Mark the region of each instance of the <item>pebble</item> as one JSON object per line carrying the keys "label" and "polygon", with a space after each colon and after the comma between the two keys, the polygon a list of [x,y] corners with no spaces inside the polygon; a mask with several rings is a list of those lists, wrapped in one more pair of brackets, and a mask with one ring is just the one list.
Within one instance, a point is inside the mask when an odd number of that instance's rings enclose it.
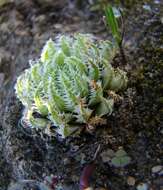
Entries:
{"label": "pebble", "polygon": [[163,17],[160,18],[162,25],[163,23]]}
{"label": "pebble", "polygon": [[80,147],[78,145],[74,145],[70,148],[70,152],[74,152],[73,153],[79,150]]}
{"label": "pebble", "polygon": [[40,16],[36,17],[34,21],[37,22],[41,23],[46,21],[46,16],[44,15],[38,15]]}
{"label": "pebble", "polygon": [[5,76],[4,73],[0,73],[0,86],[2,86],[3,85]]}
{"label": "pebble", "polygon": [[127,184],[130,186],[134,186],[136,181],[134,177],[130,176],[127,178]]}
{"label": "pebble", "polygon": [[151,7],[148,5],[143,5],[143,8],[148,11],[151,11]]}
{"label": "pebble", "polygon": [[109,149],[101,153],[101,157],[103,162],[105,163],[110,162],[112,158],[113,158],[115,154],[113,150],[111,149]]}
{"label": "pebble", "polygon": [[63,164],[66,165],[70,164],[70,160],[68,158],[64,158],[63,160]]}
{"label": "pebble", "polygon": [[162,171],[160,170],[163,170],[163,166],[159,165],[152,167],[152,169],[151,169],[153,174],[156,174]]}
{"label": "pebble", "polygon": [[163,134],[163,129],[161,129],[160,133]]}
{"label": "pebble", "polygon": [[160,4],[160,0],[154,0],[155,5],[156,4]]}
{"label": "pebble", "polygon": [[54,25],[55,29],[60,29],[64,26],[61,24],[56,24]]}
{"label": "pebble", "polygon": [[137,187],[136,189],[139,190],[148,190],[149,188],[148,189],[148,184],[144,183],[140,183]]}
{"label": "pebble", "polygon": [[159,173],[160,176],[163,176],[163,168]]}

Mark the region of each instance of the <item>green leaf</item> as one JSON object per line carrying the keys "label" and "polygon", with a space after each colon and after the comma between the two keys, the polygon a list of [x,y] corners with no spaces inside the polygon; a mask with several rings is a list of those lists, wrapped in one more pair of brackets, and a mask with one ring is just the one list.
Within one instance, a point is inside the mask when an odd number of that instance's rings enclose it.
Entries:
{"label": "green leaf", "polygon": [[47,107],[44,103],[40,95],[40,92],[39,87],[36,91],[35,95],[34,96],[34,101],[37,108],[40,113],[44,116],[48,115],[48,111]]}
{"label": "green leaf", "polygon": [[111,160],[112,165],[114,165],[116,167],[121,167],[121,159],[119,157],[115,157],[112,159]]}
{"label": "green leaf", "polygon": [[113,70],[112,66],[109,64],[107,64],[103,71],[102,78],[103,89],[105,90],[109,89],[111,80],[112,80],[114,71]]}
{"label": "green leaf", "polygon": [[100,104],[101,98],[102,96],[103,98],[103,90],[100,83],[95,82],[97,81],[92,81],[90,85],[90,90],[89,101],[88,105],[91,107],[97,105],[99,102]]}
{"label": "green leaf", "polygon": [[116,157],[112,158],[111,162],[113,166],[114,165],[116,167],[124,167],[130,163],[131,159],[128,155],[127,157],[127,153],[122,149],[118,150],[115,154],[115,156]]}
{"label": "green leaf", "polygon": [[63,84],[64,89],[66,97],[68,97],[71,103],[72,103],[72,107],[73,106],[78,103],[79,100],[78,99],[72,90],[73,86],[72,88],[73,83],[72,85],[69,79],[63,71],[60,75],[62,84]]}
{"label": "green leaf", "polygon": [[28,120],[30,123],[32,127],[41,128],[41,129],[46,128],[49,122],[47,119],[41,118],[34,118],[32,114],[33,114],[33,111],[29,110],[28,111],[27,116]]}
{"label": "green leaf", "polygon": [[88,84],[86,79],[84,78],[85,77],[77,74],[74,74],[75,85],[77,92],[81,98],[88,96],[89,92]]}
{"label": "green leaf", "polygon": [[31,76],[32,80],[36,82],[40,82],[41,80],[41,76],[39,72],[40,66],[38,63],[36,64],[31,66]]}
{"label": "green leaf", "polygon": [[126,156],[124,157],[114,157],[111,161],[112,164],[116,167],[124,167],[130,163],[131,159],[130,157]]}
{"label": "green leaf", "polygon": [[102,63],[103,64],[105,65],[105,62],[107,62],[107,64],[113,59],[116,53],[117,49],[118,48],[114,45],[113,47],[113,43],[107,40],[108,41],[100,41],[99,44],[100,49],[99,50],[100,55],[99,56]]}
{"label": "green leaf", "polygon": [[65,55],[64,54],[62,51],[58,51],[56,54],[55,52],[54,61],[59,67],[62,67],[64,64]]}
{"label": "green leaf", "polygon": [[69,38],[67,38],[64,36],[62,36],[61,39],[61,47],[63,52],[66,56],[70,56],[70,49]]}
{"label": "green leaf", "polygon": [[86,108],[82,106],[80,106],[79,110],[80,108],[80,110],[79,114],[81,115],[77,118],[80,119],[82,118],[83,122],[86,123],[87,123],[92,113],[92,110],[88,108]]}
{"label": "green leaf", "polygon": [[97,81],[99,79],[100,75],[99,69],[98,66],[97,67],[95,63],[92,63],[94,62],[90,60],[89,63],[91,66],[89,73],[91,80],[93,80]]}
{"label": "green leaf", "polygon": [[46,43],[46,44],[43,49],[41,55],[41,59],[40,59],[44,64],[44,62],[52,60],[53,57],[56,51],[54,44],[54,43],[50,38]]}
{"label": "green leaf", "polygon": [[53,102],[53,105],[54,103],[58,111],[61,112],[66,111],[66,107],[65,102],[63,97],[58,94],[60,93],[56,93],[59,91],[57,91],[57,87],[55,83],[57,82],[55,81],[54,81],[51,79],[49,79],[48,89],[48,93],[47,91],[49,97],[49,101],[52,102]]}
{"label": "green leaf", "polygon": [[117,157],[122,157],[127,155],[127,153],[123,150],[121,149],[117,151],[116,154]]}
{"label": "green leaf", "polygon": [[65,138],[69,136],[76,131],[78,127],[76,126],[63,125],[59,125],[61,126],[57,127],[56,132],[60,135],[61,135],[62,138]]}
{"label": "green leaf", "polygon": [[82,73],[82,75],[87,73],[87,68],[85,64],[83,64],[83,63],[80,59],[73,56],[72,56],[68,58],[67,58],[65,62],[69,65],[72,65],[73,67],[74,68],[70,67],[75,70],[77,70],[81,75]]}
{"label": "green leaf", "polygon": [[119,31],[118,23],[114,14],[112,6],[108,5],[105,9],[105,13],[107,25],[109,26],[112,32],[112,34],[115,39],[118,45],[119,44],[120,44],[122,40],[121,35]]}
{"label": "green leaf", "polygon": [[118,69],[116,70],[115,70],[111,81],[110,84],[110,89],[116,91],[116,92],[126,87],[127,85],[127,80],[126,73],[123,71],[119,69]]}
{"label": "green leaf", "polygon": [[62,118],[60,114],[57,110],[54,104],[51,103],[53,102],[49,102],[47,105],[50,116],[49,115],[50,120],[52,120],[54,124],[54,125],[58,126],[62,124],[63,123]]}
{"label": "green leaf", "polygon": [[106,115],[107,114],[111,114],[113,110],[113,106],[114,102],[113,99],[108,99],[101,97],[101,101],[99,105],[97,106],[96,110],[96,114],[100,116]]}

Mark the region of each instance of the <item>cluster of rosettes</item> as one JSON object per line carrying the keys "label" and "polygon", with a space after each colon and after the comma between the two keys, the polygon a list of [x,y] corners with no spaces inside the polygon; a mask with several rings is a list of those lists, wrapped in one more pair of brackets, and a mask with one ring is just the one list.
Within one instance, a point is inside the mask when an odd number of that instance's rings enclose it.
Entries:
{"label": "cluster of rosettes", "polygon": [[76,34],[73,36],[61,36],[56,43],[50,39],[46,43],[42,51],[40,59],[36,61],[30,62],[30,68],[26,69],[18,78],[15,87],[17,96],[26,108],[23,117],[31,127],[46,129],[50,126],[55,129],[56,133],[61,135],[63,138],[69,136],[75,131],[83,126],[93,126],[98,125],[102,122],[105,115],[111,114],[113,109],[114,99],[109,96],[109,91],[118,92],[126,87],[127,81],[126,73],[118,68],[114,69],[110,63],[115,55],[117,48],[109,41],[97,41],[90,35]]}

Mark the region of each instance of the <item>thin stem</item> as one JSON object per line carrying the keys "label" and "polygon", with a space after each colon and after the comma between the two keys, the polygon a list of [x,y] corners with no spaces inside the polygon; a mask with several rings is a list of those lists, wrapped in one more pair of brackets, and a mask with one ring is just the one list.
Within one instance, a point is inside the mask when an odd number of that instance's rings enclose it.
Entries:
{"label": "thin stem", "polygon": [[127,61],[125,53],[121,42],[119,45],[119,47],[121,56],[123,64],[127,64]]}

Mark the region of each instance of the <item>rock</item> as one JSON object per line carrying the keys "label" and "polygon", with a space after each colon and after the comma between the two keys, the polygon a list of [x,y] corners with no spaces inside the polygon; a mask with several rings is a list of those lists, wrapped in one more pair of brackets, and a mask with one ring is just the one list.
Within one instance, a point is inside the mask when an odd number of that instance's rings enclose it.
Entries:
{"label": "rock", "polygon": [[56,190],[78,190],[79,188],[78,189],[78,185],[74,184],[70,185],[68,185],[62,184],[64,185],[57,186]]}
{"label": "rock", "polygon": [[10,185],[8,189],[9,190],[24,190],[31,189],[35,190],[36,189],[40,189],[40,183],[34,180],[21,180],[17,182],[13,184],[14,183],[10,184]]}
{"label": "rock", "polygon": [[58,23],[59,24],[55,24],[54,27],[54,28],[59,29],[60,29],[64,26],[63,25]]}
{"label": "rock", "polygon": [[41,190],[50,190],[50,188],[43,183],[40,183],[38,188]]}
{"label": "rock", "polygon": [[46,21],[46,16],[42,14],[42,15],[37,16],[34,20],[36,23],[45,23]]}
{"label": "rock", "polygon": [[140,183],[137,187],[136,189],[139,190],[148,190],[149,188],[148,189],[148,184],[144,183]]}
{"label": "rock", "polygon": [[159,173],[160,176],[163,176],[163,168]]}
{"label": "rock", "polygon": [[8,62],[10,62],[11,58],[11,57],[10,53],[1,48],[0,49],[0,68],[2,73],[2,70],[9,70],[8,67]]}
{"label": "rock", "polygon": [[146,4],[147,5],[143,5],[143,8],[148,11],[151,11],[151,7],[150,6]]}
{"label": "rock", "polygon": [[103,162],[105,163],[110,162],[112,158],[113,158],[115,153],[114,152],[112,149],[109,149],[101,153],[101,157]]}
{"label": "rock", "polygon": [[162,25],[163,23],[163,17],[160,18]]}
{"label": "rock", "polygon": [[163,166],[159,165],[152,167],[151,171],[152,171],[153,174],[156,174],[161,172],[162,169],[163,171]]}
{"label": "rock", "polygon": [[70,160],[68,158],[64,158],[63,160],[63,164],[66,165],[70,164]]}
{"label": "rock", "polygon": [[160,133],[163,134],[163,129],[162,130],[161,128]]}
{"label": "rock", "polygon": [[155,188],[154,190],[157,189],[155,190],[159,189],[157,190],[163,190],[163,177],[158,177],[157,179],[153,180],[153,184]]}
{"label": "rock", "polygon": [[0,73],[0,86],[2,86],[3,85],[5,76],[4,73]]}
{"label": "rock", "polygon": [[8,3],[13,2],[12,0],[0,0],[0,7]]}
{"label": "rock", "polygon": [[45,7],[48,6],[56,7],[57,8],[61,8],[65,6],[67,2],[66,0],[58,0],[60,1],[54,0],[37,0],[37,2],[41,5]]}
{"label": "rock", "polygon": [[160,2],[160,0],[154,0],[155,5],[156,4],[159,4]]}
{"label": "rock", "polygon": [[73,153],[78,151],[80,147],[77,145],[72,145],[70,149],[70,153],[71,151]]}
{"label": "rock", "polygon": [[130,176],[127,178],[127,184],[130,186],[134,186],[136,181],[134,177]]}

